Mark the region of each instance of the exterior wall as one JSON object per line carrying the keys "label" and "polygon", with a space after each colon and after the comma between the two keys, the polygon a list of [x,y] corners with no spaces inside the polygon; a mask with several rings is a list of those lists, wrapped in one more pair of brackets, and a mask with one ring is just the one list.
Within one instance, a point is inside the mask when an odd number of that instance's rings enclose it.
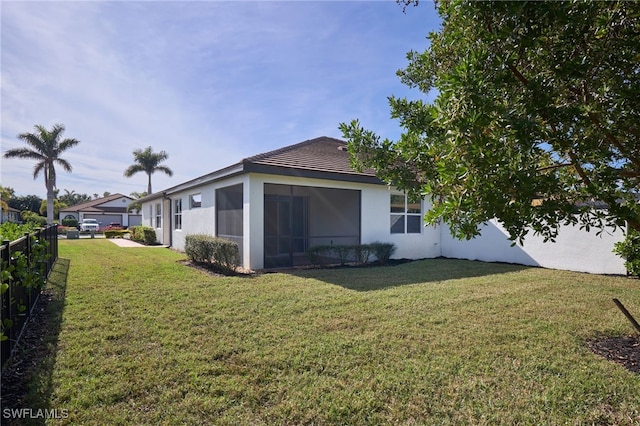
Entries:
{"label": "exterior wall", "polygon": [[523,245],[511,246],[512,242],[508,238],[508,233],[496,220],[488,222],[483,228],[481,236],[471,240],[457,240],[451,236],[448,227],[442,226],[442,255],[446,257],[475,260],[504,262],[583,272],[603,274],[625,274],[624,260],[612,253],[614,243],[624,240],[624,233],[619,230],[614,233],[604,232],[601,236],[597,236],[595,231],[587,232],[576,226],[569,226],[561,228],[555,243],[548,242],[544,243],[543,238],[532,234],[527,236]]}
{"label": "exterior wall", "polygon": [[126,197],[122,197],[103,203],[98,204],[101,207],[113,207],[122,208],[126,209],[126,208],[132,201],[132,200]]}
{"label": "exterior wall", "polygon": [[440,230],[436,227],[425,227],[420,234],[390,234],[390,189],[383,185],[366,184],[340,181],[270,175],[256,174],[251,173],[249,182],[245,187],[245,219],[245,255],[248,261],[245,265],[249,265],[253,269],[262,269],[264,264],[263,254],[264,240],[264,183],[327,188],[361,190],[361,243],[371,243],[376,241],[396,243],[397,249],[394,258],[410,258],[414,259],[434,257],[440,256]]}
{"label": "exterior wall", "polygon": [[[184,251],[185,235],[200,233],[215,236],[215,189],[243,183],[243,251],[241,255],[243,265],[252,269],[263,269],[264,262],[264,183],[274,184],[357,190],[360,191],[361,207],[361,243],[371,243],[377,241],[394,243],[398,248],[393,258],[426,258],[440,256],[440,230],[436,227],[425,227],[420,234],[390,234],[390,191],[388,187],[381,185],[260,174],[250,173],[167,195],[171,200],[171,210],[175,199],[182,198],[182,230],[173,229],[174,218],[172,209],[169,222],[164,214],[161,228],[155,227],[155,208],[158,203],[164,205],[161,198],[144,203],[142,207],[142,224],[156,228],[157,240],[162,244],[169,244],[164,228],[170,225],[172,229],[170,242],[173,249]],[[189,208],[189,195],[200,193],[202,197],[202,205],[198,208]]]}
{"label": "exterior wall", "polygon": [[[420,234],[391,234],[390,229],[390,195],[395,192],[388,187],[377,185],[371,185],[362,193],[362,243],[369,243],[376,241],[395,243],[397,250],[392,258],[404,258],[411,259],[432,258],[441,256],[440,237],[440,231],[439,226],[423,226]],[[422,209],[423,215],[431,205],[426,199],[424,200]]]}
{"label": "exterior wall", "polygon": [[11,222],[12,222],[16,223],[20,221],[20,213],[21,212],[16,209],[10,208],[9,207],[7,211],[1,210],[0,211],[0,223]]}
{"label": "exterior wall", "polygon": [[[142,225],[155,227],[155,205],[160,202],[165,210],[169,204],[171,211],[169,215],[163,214],[162,227],[156,230],[159,241],[178,250],[184,250],[185,235],[200,233],[216,236],[215,189],[243,183],[243,244],[241,256],[242,266],[261,270],[264,266],[264,183],[273,184],[356,190],[360,191],[361,212],[360,235],[361,243],[369,243],[377,241],[394,243],[397,248],[394,258],[432,258],[440,256],[475,260],[504,262],[593,273],[625,274],[624,261],[612,252],[613,244],[624,239],[622,230],[612,234],[605,233],[601,236],[581,230],[577,227],[563,227],[555,243],[544,243],[542,238],[531,235],[527,237],[524,246],[512,246],[505,230],[494,220],[483,226],[481,237],[468,241],[460,241],[453,238],[446,226],[424,226],[419,234],[392,234],[390,230],[390,196],[394,191],[387,186],[340,181],[248,173],[168,195],[172,203],[166,204],[159,198],[146,203],[142,206]],[[174,201],[178,198],[182,199],[182,229],[174,229]],[[189,205],[190,195],[201,193],[201,207],[193,208]],[[423,213],[430,207],[429,201],[423,201]],[[171,226],[170,239],[165,231],[166,226]]]}
{"label": "exterior wall", "polygon": [[[168,200],[163,201],[161,197],[142,204],[142,225],[154,227],[158,240],[161,244],[170,245],[177,250],[184,251],[185,235],[198,234],[216,235],[215,222],[215,193],[216,189],[233,185],[239,183],[243,183],[244,179],[240,177],[212,183],[167,195]],[[175,215],[174,208],[176,199],[182,199],[182,229],[175,229]],[[155,220],[155,207],[159,202],[162,206],[162,214],[163,218],[161,227],[156,227]],[[201,207],[190,207],[190,195],[201,194]],[[170,230],[171,234],[166,233]]]}

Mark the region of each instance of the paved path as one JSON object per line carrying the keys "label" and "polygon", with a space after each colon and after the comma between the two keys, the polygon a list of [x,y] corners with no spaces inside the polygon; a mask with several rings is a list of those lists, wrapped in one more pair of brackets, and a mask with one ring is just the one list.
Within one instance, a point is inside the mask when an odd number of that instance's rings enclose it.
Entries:
{"label": "paved path", "polygon": [[168,246],[158,245],[152,245],[150,246],[144,245],[134,241],[121,238],[113,238],[108,240],[110,241],[117,245],[121,247],[166,247]]}

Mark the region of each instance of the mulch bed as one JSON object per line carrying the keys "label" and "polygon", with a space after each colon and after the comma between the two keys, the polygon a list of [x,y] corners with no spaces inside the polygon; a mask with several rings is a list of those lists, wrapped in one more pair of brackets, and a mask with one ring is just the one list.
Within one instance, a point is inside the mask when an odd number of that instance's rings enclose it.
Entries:
{"label": "mulch bed", "polygon": [[610,361],[620,364],[630,371],[635,373],[640,374],[640,336],[630,336],[626,337],[606,337],[591,341],[588,345],[592,352],[605,358]]}

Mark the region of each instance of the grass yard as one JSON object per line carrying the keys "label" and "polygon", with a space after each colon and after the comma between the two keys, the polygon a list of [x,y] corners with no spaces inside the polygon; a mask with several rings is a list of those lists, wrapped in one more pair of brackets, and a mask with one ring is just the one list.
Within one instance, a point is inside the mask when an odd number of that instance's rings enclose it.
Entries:
{"label": "grass yard", "polygon": [[56,349],[33,380],[27,402],[32,408],[67,409],[69,418],[54,422],[90,425],[119,424],[252,424],[640,424],[640,376],[594,354],[585,346],[588,340],[601,335],[618,336],[634,334],[632,326],[611,301],[615,296],[640,317],[640,281],[636,280],[499,264],[437,259],[379,268],[316,270],[266,274],[253,277],[215,277],[181,264],[184,255],[160,248],[120,248],[107,240],[60,241],[60,257],[69,260],[65,294],[66,300]]}

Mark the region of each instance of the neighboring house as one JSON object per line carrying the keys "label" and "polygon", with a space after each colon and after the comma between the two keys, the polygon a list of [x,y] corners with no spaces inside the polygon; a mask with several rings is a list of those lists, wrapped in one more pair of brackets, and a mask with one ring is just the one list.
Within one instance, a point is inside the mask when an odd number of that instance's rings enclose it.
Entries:
{"label": "neighboring house", "polygon": [[17,223],[21,222],[21,218],[20,211],[14,208],[10,207],[6,210],[7,211],[3,210],[1,212],[0,219],[0,223],[10,222]]}
{"label": "neighboring house", "polygon": [[[422,219],[430,205],[428,199],[418,203],[409,203],[405,195],[380,181],[371,169],[360,173],[352,171],[345,141],[326,137],[321,137],[244,159],[235,164],[142,198],[142,224],[155,228],[159,241],[178,250],[184,250],[185,235],[202,233],[232,240],[239,244],[242,266],[252,269],[295,266],[307,263],[305,251],[314,245],[369,243],[376,241],[395,243],[397,250],[394,257],[417,259],[444,256],[449,257],[509,262],[599,273],[624,273],[623,261],[612,253],[613,242],[621,240],[624,236],[617,234],[608,239],[599,239],[589,232],[569,233],[564,248],[548,243],[541,249],[534,238],[534,255],[527,255],[528,245],[514,247],[497,225],[489,223],[483,236],[470,241],[453,240],[444,226],[424,226]],[[574,253],[570,256],[554,256],[554,250]]]}
{"label": "neighboring house", "polygon": [[120,224],[125,227],[129,226],[140,225],[142,220],[140,213],[136,211],[128,212],[127,208],[135,200],[131,197],[117,193],[112,195],[61,209],[59,217],[61,222],[65,219],[75,219],[79,222],[86,218],[96,219],[100,225],[101,228],[115,222]]}

